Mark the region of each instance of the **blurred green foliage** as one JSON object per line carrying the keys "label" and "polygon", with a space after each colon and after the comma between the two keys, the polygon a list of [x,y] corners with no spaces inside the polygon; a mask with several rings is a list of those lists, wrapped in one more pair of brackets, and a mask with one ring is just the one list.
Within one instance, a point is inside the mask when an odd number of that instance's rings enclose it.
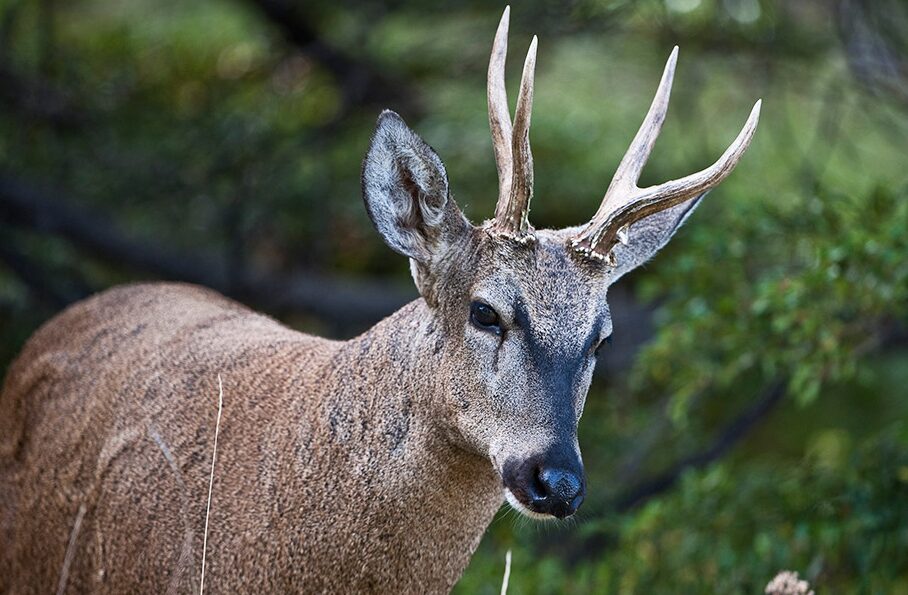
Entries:
{"label": "blurred green foliage", "polygon": [[[655,308],[656,332],[629,371],[594,382],[580,430],[590,494],[576,522],[543,527],[502,512],[458,588],[462,593],[497,593],[506,549],[515,549],[511,593],[757,593],[780,568],[798,570],[824,592],[901,593],[908,582],[906,503],[908,392],[908,176],[904,164],[908,121],[906,9],[902,2],[726,0],[533,0],[513,6],[508,85],[513,97],[525,48],[534,32],[540,40],[532,139],[537,181],[532,218],[537,227],[571,226],[590,218],[651,98],[664,60],[676,42],[682,50],[668,119],[642,184],[679,177],[712,161],[734,136],[756,97],[765,98],[757,138],[734,175],[711,195],[663,254],[622,283]],[[396,109],[445,159],[456,199],[474,222],[491,216],[497,191],[485,109],[485,66],[501,5],[463,0],[427,7],[417,1],[289,4],[306,28],[297,42],[253,0],[72,0],[4,0],[0,8],[0,168],[38,186],[63,189],[60,199],[100,214],[130,236],[192,256],[201,250],[216,254],[229,271],[255,267],[286,273],[304,271],[384,278],[392,285],[408,283],[405,262],[385,248],[369,223],[359,197],[359,167],[375,118],[383,107]],[[53,234],[0,218],[0,370],[5,367],[31,331],[60,306],[15,266],[14,253],[58,287],[98,289],[146,274]],[[683,472],[676,486],[633,507],[617,505],[627,490],[704,447],[772,386],[784,386],[785,399],[717,465]],[[319,321],[297,314],[290,323],[318,329]],[[611,349],[625,349],[619,332]]]}
{"label": "blurred green foliage", "polygon": [[[685,251],[659,267],[658,273],[648,278],[642,291],[651,297],[667,296],[659,335],[640,356],[650,364],[636,368],[632,380],[636,392],[673,395],[669,406],[675,423],[689,423],[691,400],[705,392],[732,394],[737,387],[764,386],[778,377],[787,380],[790,394],[803,406],[816,401],[825,385],[854,377],[861,356],[877,348],[894,325],[908,318],[908,192],[876,188],[859,198],[824,189],[806,195],[794,205],[741,206],[733,212],[722,210],[720,226],[692,233]],[[711,262],[725,261],[728,266],[704,266],[703,258]]]}
{"label": "blurred green foliage", "polygon": [[[840,436],[828,435],[800,463],[782,468],[760,464],[749,465],[745,474],[725,464],[686,475],[672,494],[651,501],[634,514],[589,520],[573,529],[587,538],[606,532],[620,540],[616,547],[572,559],[550,556],[542,560],[519,539],[515,542],[509,593],[697,593],[750,594],[763,592],[761,588],[780,568],[797,567],[819,592],[908,594],[905,554],[908,537],[908,437],[904,424],[899,424],[850,452],[837,453]],[[497,593],[503,566],[503,556],[493,561],[481,557],[458,587],[461,593]]]}

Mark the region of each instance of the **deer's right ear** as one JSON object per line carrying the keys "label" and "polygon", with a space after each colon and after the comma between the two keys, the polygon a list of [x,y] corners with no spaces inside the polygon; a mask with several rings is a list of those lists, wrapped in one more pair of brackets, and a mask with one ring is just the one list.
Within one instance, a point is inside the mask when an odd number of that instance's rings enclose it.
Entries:
{"label": "deer's right ear", "polygon": [[436,152],[405,124],[398,114],[386,109],[380,116],[363,164],[362,179],[363,194],[369,216],[387,244],[395,251],[410,258],[427,268],[469,224],[451,199],[446,172],[443,164]]}

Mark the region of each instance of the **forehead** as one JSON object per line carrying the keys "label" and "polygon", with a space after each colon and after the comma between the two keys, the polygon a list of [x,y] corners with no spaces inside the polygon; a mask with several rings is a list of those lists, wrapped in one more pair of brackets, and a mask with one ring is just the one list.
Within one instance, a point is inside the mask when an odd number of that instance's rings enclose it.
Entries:
{"label": "forehead", "polygon": [[[599,324],[605,326],[610,325],[606,301],[607,275],[599,264],[574,256],[567,247],[566,238],[558,231],[538,230],[533,244],[520,245],[507,240],[488,238],[480,251],[473,291],[475,297],[487,299],[505,316],[512,319],[526,318],[536,331],[564,340],[560,335]],[[564,328],[564,333],[556,331]]]}

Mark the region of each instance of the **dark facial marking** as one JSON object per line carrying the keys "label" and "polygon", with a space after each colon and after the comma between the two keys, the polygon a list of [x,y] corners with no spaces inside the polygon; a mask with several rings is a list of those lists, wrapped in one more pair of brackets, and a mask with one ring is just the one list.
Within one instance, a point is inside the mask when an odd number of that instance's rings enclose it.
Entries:
{"label": "dark facial marking", "polygon": [[572,353],[567,349],[553,349],[539,342],[534,332],[533,325],[524,301],[519,297],[514,306],[515,325],[522,329],[531,362],[540,384],[536,389],[542,392],[552,407],[554,430],[560,434],[564,432],[573,432],[576,421],[575,410],[575,389],[579,382],[588,356],[593,348],[598,343],[601,330],[602,321],[598,320],[584,342],[583,347],[578,353]]}
{"label": "dark facial marking", "polygon": [[412,402],[411,398],[406,398],[403,403],[399,415],[394,417],[385,432],[385,436],[387,441],[390,453],[400,452],[404,441],[409,433]]}

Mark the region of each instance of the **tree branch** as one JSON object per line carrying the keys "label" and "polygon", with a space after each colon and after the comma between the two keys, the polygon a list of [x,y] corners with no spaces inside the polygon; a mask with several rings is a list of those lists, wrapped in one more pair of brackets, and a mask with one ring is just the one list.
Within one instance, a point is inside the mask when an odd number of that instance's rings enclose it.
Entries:
{"label": "tree branch", "polygon": [[333,74],[340,84],[346,106],[364,103],[381,103],[383,107],[391,107],[410,112],[418,111],[413,101],[413,94],[408,92],[404,83],[383,72],[363,58],[354,58],[321,38],[303,13],[302,4],[285,0],[248,0],[249,4],[253,5],[274,25],[280,30],[288,41],[316,61]]}
{"label": "tree branch", "polygon": [[190,282],[207,286],[238,299],[251,301],[269,310],[305,312],[327,321],[343,332],[362,329],[394,311],[415,296],[413,292],[399,289],[384,283],[302,273],[286,276],[260,271],[243,272],[234,276],[221,258],[194,250],[191,254],[170,250],[159,245],[133,238],[119,231],[100,215],[73,206],[74,201],[50,198],[62,194],[56,191],[40,190],[6,174],[0,173],[0,220],[19,227],[62,237],[110,265],[146,272],[169,280]]}
{"label": "tree branch", "polygon": [[[51,308],[58,309],[63,307],[72,302],[85,297],[90,294],[90,290],[81,282],[70,279],[60,279],[59,276],[46,269],[22,251],[17,249],[8,242],[0,243],[0,262],[18,277],[31,291],[37,298]],[[0,232],[9,237],[9,231],[0,226]]]}
{"label": "tree branch", "polygon": [[715,437],[706,447],[699,451],[678,460],[661,473],[640,483],[615,499],[614,509],[619,512],[626,512],[644,503],[651,498],[667,491],[672,488],[686,471],[705,467],[719,459],[732,449],[781,402],[786,393],[786,383],[782,381],[775,381],[766,389],[758,400],[740,413],[726,426]]}
{"label": "tree branch", "polygon": [[73,128],[90,122],[89,114],[73,105],[73,101],[69,94],[48,80],[37,76],[29,78],[22,76],[5,64],[0,64],[0,101],[10,108],[29,118],[46,121],[61,128]]}

